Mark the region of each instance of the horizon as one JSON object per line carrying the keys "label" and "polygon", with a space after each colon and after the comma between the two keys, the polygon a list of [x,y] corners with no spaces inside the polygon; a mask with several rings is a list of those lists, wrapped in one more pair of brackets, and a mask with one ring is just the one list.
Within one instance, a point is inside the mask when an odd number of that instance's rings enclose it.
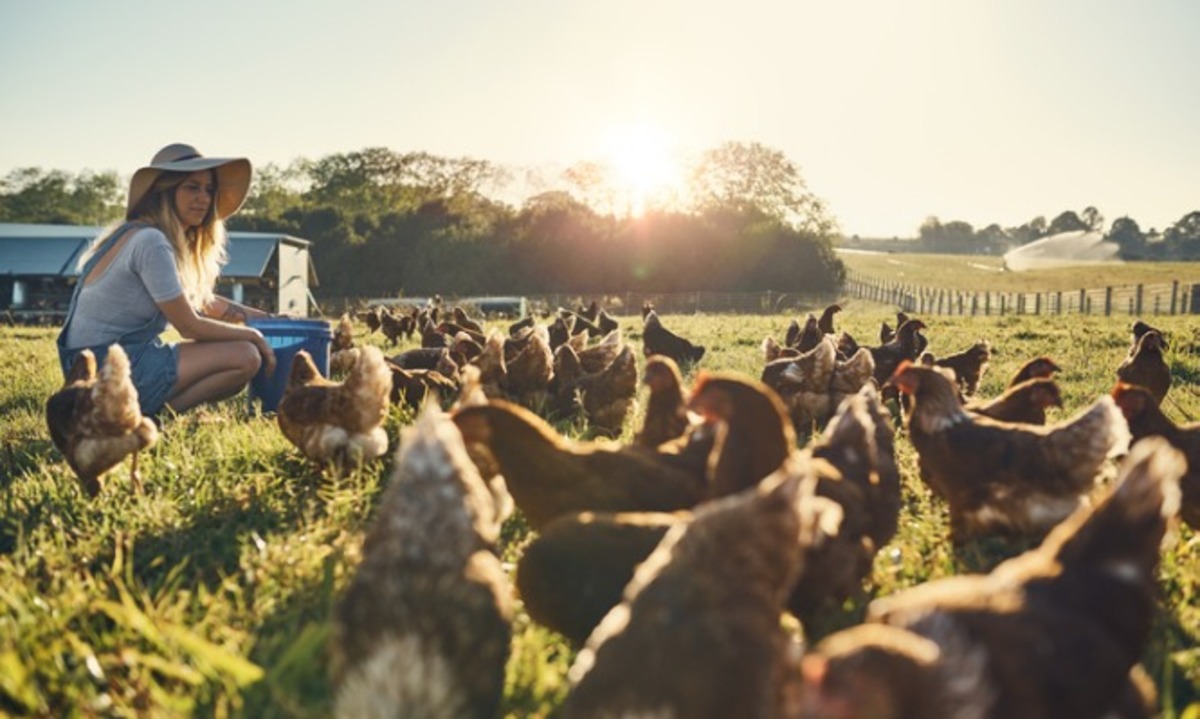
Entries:
{"label": "horizon", "polygon": [[[918,0],[903,7],[877,0],[832,8],[812,1],[785,7],[754,0],[735,10],[670,1],[646,6],[625,0],[591,8],[521,0],[502,5],[470,0],[451,7],[408,8],[363,0],[332,10],[318,1],[253,5],[214,0],[202,16],[185,7],[124,0],[99,5],[80,0],[45,3],[0,0],[0,104],[7,142],[0,146],[0,177],[25,166],[71,173],[113,171],[125,180],[162,145],[184,140],[211,156],[247,156],[258,167],[376,148],[485,160],[511,169],[564,168],[578,162],[605,162],[640,200],[667,189],[681,155],[693,155],[728,141],[760,144],[781,152],[799,168],[810,192],[825,201],[845,237],[914,237],[925,218],[1009,227],[1094,205],[1106,221],[1129,215],[1145,230],[1165,228],[1200,206],[1199,94],[1200,49],[1189,36],[1200,18],[1200,7],[1184,0],[1158,0],[1130,7],[1097,7],[1079,0],[1047,4]],[[160,41],[164,38],[210,38],[208,45]]]}

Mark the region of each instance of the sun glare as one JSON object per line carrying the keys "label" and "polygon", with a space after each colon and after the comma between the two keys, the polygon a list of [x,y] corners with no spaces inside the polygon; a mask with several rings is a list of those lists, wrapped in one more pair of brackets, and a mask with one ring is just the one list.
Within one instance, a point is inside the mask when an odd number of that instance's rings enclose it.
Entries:
{"label": "sun glare", "polygon": [[641,218],[651,201],[660,201],[676,189],[680,180],[679,165],[672,155],[667,136],[660,128],[646,124],[633,124],[614,128],[609,134],[607,145],[608,163],[612,170],[613,189],[625,197],[628,215]]}

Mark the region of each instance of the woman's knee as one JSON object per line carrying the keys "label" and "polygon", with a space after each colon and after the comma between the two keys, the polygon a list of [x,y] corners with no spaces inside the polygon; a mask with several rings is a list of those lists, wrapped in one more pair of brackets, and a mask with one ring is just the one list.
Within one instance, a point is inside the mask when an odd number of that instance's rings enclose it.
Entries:
{"label": "woman's knee", "polygon": [[262,358],[254,344],[247,342],[235,342],[236,350],[234,356],[237,368],[244,376],[247,382],[256,375],[262,366]]}

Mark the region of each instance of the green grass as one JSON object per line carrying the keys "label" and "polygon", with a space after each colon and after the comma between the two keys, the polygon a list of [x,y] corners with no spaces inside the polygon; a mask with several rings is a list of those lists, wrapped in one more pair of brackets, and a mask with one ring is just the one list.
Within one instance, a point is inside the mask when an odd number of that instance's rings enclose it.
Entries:
{"label": "green grass", "polygon": [[[161,442],[142,457],[145,496],[130,493],[127,466],[113,471],[100,498],[89,502],[47,436],[43,402],[60,384],[51,330],[0,328],[5,361],[0,376],[0,612],[0,715],[33,716],[218,716],[317,717],[331,713],[327,657],[330,609],[359,561],[361,539],[389,471],[386,460],[337,481],[317,476],[284,439],[271,419],[248,417],[243,398],[165,420]],[[980,388],[983,395],[997,394],[1022,360],[1046,353],[1064,367],[1065,417],[1109,390],[1128,341],[1126,317],[1007,317],[928,319],[931,349],[942,355],[964,348],[978,337],[990,338],[997,352]],[[869,598],[963,571],[985,570],[1024,546],[984,540],[957,552],[948,545],[945,511],[915,478],[915,455],[906,440],[900,438],[897,451],[907,488],[898,537],[880,552],[867,590],[815,626],[812,638],[859,620]],[[1163,694],[1164,717],[1178,717],[1200,692],[1200,537],[1184,526],[1164,556],[1161,570],[1162,606],[1143,662]],[[562,701],[573,652],[557,635],[530,623],[518,605],[512,657],[508,669],[504,710],[512,717],[548,716]],[[664,316],[665,325],[711,348],[701,366],[759,374],[759,343],[767,333],[781,338],[790,316]],[[1175,342],[1169,358],[1180,382],[1165,407],[1176,419],[1200,416],[1200,359]],[[885,307],[847,302],[839,323],[865,342],[874,339],[881,319],[895,320]],[[530,532],[518,516],[505,527],[504,559],[511,566]],[[1177,337],[1191,335],[1194,319],[1151,318]],[[412,414],[394,407],[386,428],[393,439]],[[637,318],[623,318],[629,340],[639,341]]]}
{"label": "green grass", "polygon": [[1169,283],[1176,280],[1183,284],[1200,283],[1200,262],[1142,262],[1075,265],[1058,268],[1011,272],[1004,270],[1002,258],[995,256],[913,254],[864,254],[848,252],[838,254],[849,270],[872,278],[905,284],[956,290],[1002,292],[1051,292],[1145,284]]}

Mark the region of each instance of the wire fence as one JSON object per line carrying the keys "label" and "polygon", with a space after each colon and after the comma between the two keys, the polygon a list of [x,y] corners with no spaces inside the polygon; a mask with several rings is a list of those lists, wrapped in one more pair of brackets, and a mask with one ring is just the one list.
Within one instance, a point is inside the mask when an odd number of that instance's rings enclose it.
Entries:
{"label": "wire fence", "polygon": [[1200,283],[1177,282],[1127,285],[1065,291],[1035,292],[1005,292],[953,290],[891,282],[851,272],[843,288],[845,296],[895,305],[908,312],[934,315],[1077,314],[1127,314],[1132,316],[1155,315],[1200,314]]}

